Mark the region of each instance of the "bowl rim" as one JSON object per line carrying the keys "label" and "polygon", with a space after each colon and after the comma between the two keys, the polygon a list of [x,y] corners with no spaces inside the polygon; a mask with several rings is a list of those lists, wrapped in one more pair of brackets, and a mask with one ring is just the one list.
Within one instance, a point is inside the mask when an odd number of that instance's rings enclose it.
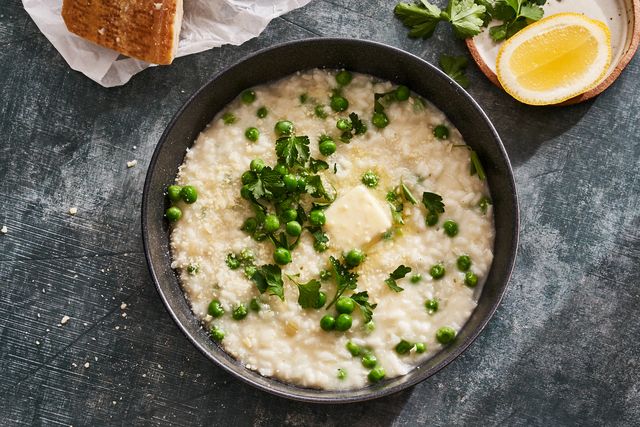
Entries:
{"label": "bowl rim", "polygon": [[[520,222],[519,204],[513,169],[505,148],[493,124],[480,106],[464,89],[438,68],[421,58],[409,52],[384,43],[361,39],[312,37],[279,43],[259,50],[243,57],[216,73],[188,98],[172,117],[157,143],[147,169],[142,195],[141,218],[143,249],[148,269],[157,291],[165,308],[182,333],[205,357],[234,377],[258,389],[280,397],[303,402],[330,404],[341,404],[363,402],[394,394],[411,387],[436,374],[460,356],[477,338],[485,328],[500,304],[509,285],[515,264],[518,249]],[[439,363],[402,383],[382,388],[371,388],[371,393],[350,397],[330,397],[319,395],[312,397],[263,385],[221,363],[208,349],[204,347],[180,320],[174,311],[160,283],[156,269],[152,261],[148,230],[147,213],[150,208],[148,200],[152,176],[156,168],[157,160],[170,133],[184,112],[203,91],[218,80],[223,75],[232,71],[246,61],[258,56],[267,55],[276,50],[289,47],[316,43],[350,43],[363,44],[399,55],[406,56],[433,72],[448,80],[450,84],[456,87],[459,94],[475,111],[484,122],[490,131],[507,168],[506,178],[512,192],[512,201],[514,210],[513,229],[509,259],[506,263],[504,284],[497,292],[484,316],[466,338]],[[279,383],[286,387],[299,387],[272,377],[263,376],[267,381]],[[315,389],[300,387],[305,391]],[[410,375],[414,369],[403,376]]]}

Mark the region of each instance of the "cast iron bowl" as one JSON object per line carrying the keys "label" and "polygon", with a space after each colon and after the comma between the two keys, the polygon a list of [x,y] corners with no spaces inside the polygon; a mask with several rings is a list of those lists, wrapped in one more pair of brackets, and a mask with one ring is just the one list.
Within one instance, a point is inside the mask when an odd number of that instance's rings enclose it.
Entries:
{"label": "cast iron bowl", "polygon": [[[142,229],[145,254],[152,278],[167,309],[182,331],[203,354],[236,377],[260,389],[285,397],[309,402],[338,403],[362,401],[389,395],[411,386],[433,375],[461,354],[481,332],[496,309],[505,291],[515,259],[518,235],[518,211],[516,190],[510,164],[498,134],[480,107],[464,90],[438,69],[417,57],[398,49],[374,42],[346,39],[309,39],[279,45],[259,52],[220,73],[193,95],[177,113],[162,136],[151,160],[144,187],[142,207]],[[459,130],[468,144],[477,152],[485,168],[491,191],[496,229],[493,264],[475,310],[460,332],[455,342],[405,375],[357,390],[331,391],[303,388],[259,375],[229,356],[212,340],[191,311],[175,272],[170,268],[169,226],[162,216],[166,207],[163,189],[173,182],[186,150],[215,115],[245,89],[284,77],[297,71],[315,68],[342,68],[368,74],[406,85],[441,109]]]}

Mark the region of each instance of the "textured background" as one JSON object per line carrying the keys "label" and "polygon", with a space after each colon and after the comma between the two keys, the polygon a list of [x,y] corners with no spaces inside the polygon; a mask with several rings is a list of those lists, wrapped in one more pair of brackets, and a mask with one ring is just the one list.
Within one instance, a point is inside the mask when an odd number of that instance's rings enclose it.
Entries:
{"label": "textured background", "polygon": [[[217,72],[250,53],[282,41],[315,36],[337,36],[369,39],[400,47],[434,63],[442,52],[464,53],[464,46],[443,26],[430,41],[411,41],[392,15],[393,0],[319,0],[273,21],[260,37],[236,48],[231,46],[180,59],[169,67],[147,69],[122,88],[104,89],[68,67],[23,11],[19,0],[3,0],[0,5],[0,226],[7,225],[8,233],[0,238],[0,424],[23,425],[177,424],[320,425],[506,424],[510,425],[601,424],[632,425],[640,420],[639,261],[640,58],[636,58],[613,86],[595,101],[564,108],[534,108],[521,105],[494,87],[470,66],[471,92],[495,123],[513,162],[520,196],[522,220],[520,252],[510,289],[488,328],[467,352],[439,374],[412,389],[391,397],[363,404],[327,407],[291,402],[252,389],[212,365],[180,333],[164,309],[148,275],[142,251],[139,223],[141,191],[148,161],[164,127],[188,96]],[[65,326],[58,325],[64,314],[72,318]],[[125,163],[135,158],[139,165],[129,169]],[[70,207],[78,207],[77,216],[67,214]]]}

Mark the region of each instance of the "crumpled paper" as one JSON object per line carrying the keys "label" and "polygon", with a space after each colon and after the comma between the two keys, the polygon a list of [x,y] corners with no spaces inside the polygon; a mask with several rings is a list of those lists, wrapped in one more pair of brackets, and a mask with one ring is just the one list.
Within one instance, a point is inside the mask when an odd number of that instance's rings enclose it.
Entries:
{"label": "crumpled paper", "polygon": [[[292,10],[305,5],[312,0],[184,0],[184,14],[177,54],[177,58],[227,44],[239,45],[261,33],[272,19]],[[72,69],[79,71],[103,86],[110,87],[122,85],[128,82],[132,76],[148,67],[154,65],[140,60],[124,57],[114,51],[85,40],[68,31],[61,16],[62,0],[22,0],[24,7],[40,30],[60,53]]]}

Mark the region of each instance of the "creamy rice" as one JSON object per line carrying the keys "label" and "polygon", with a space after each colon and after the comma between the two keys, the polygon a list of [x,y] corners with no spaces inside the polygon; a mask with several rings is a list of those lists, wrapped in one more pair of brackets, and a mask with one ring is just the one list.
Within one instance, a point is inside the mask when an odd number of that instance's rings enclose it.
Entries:
{"label": "creamy rice", "polygon": [[[460,330],[476,306],[476,298],[491,266],[494,231],[491,205],[483,215],[477,203],[490,192],[485,182],[470,173],[470,151],[460,146],[464,143],[459,133],[440,111],[426,101],[423,108],[413,95],[408,101],[391,103],[385,110],[390,122],[385,129],[376,129],[370,122],[373,112],[373,94],[392,90],[395,85],[358,73],[342,91],[350,106],[343,114],[325,109],[329,116],[324,120],[314,116],[314,100],[327,105],[332,89],[336,87],[335,72],[314,69],[254,89],[257,100],[249,105],[236,98],[227,108],[238,120],[229,126],[222,121],[222,112],[202,132],[180,168],[176,183],[196,186],[199,200],[193,205],[180,204],[184,216],[174,225],[171,235],[173,262],[193,311],[207,328],[215,325],[226,333],[220,345],[248,368],[302,386],[329,389],[346,389],[366,386],[369,369],[345,349],[348,340],[373,352],[389,378],[404,374],[443,348],[434,337],[437,329],[445,325]],[[297,134],[310,137],[311,157],[328,161],[330,168],[319,173],[335,187],[339,197],[360,184],[361,175],[370,169],[380,176],[379,186],[367,189],[386,207],[385,194],[402,180],[419,200],[424,191],[441,194],[446,209],[435,227],[425,225],[425,206],[405,203],[403,231],[389,240],[381,239],[366,248],[367,259],[355,271],[359,272],[358,291],[368,291],[370,301],[377,304],[373,317],[375,329],[366,328],[358,308],[352,313],[353,325],[347,332],[325,331],[319,327],[320,318],[336,309],[303,309],[298,303],[298,289],[284,274],[299,274],[300,283],[318,278],[320,271],[327,268],[329,256],[339,257],[349,248],[332,246],[324,253],[315,252],[310,232],[303,232],[300,245],[292,252],[293,262],[282,266],[285,300],[260,292],[241,269],[231,270],[224,261],[227,255],[248,248],[255,253],[255,265],[273,264],[273,246],[269,241],[257,242],[240,228],[253,211],[249,203],[240,197],[240,177],[253,158],[262,158],[268,166],[276,163],[274,124],[283,118],[294,122]],[[345,144],[339,141],[335,121],[353,111],[368,123],[368,131]],[[468,254],[479,280],[477,288],[465,287],[463,274],[455,265],[460,254]],[[405,291],[395,293],[383,282],[401,263],[412,268],[412,272],[398,283]],[[244,320],[232,320],[231,313],[236,304],[248,304],[253,297],[260,297],[261,311],[250,311]],[[402,340],[426,343],[427,352],[399,355],[393,348]],[[327,158],[318,152],[318,137],[323,134],[334,135],[338,150]],[[207,306],[214,297],[220,301],[227,314],[215,320],[207,314]],[[442,223],[449,218],[459,223],[459,234],[451,239],[443,231]],[[447,274],[437,281],[428,274],[432,265],[443,262]],[[451,132],[447,141],[432,136],[435,125],[446,124]],[[250,142],[243,133],[253,125],[261,131],[257,142]],[[433,298],[439,299],[439,311],[428,314],[423,302]],[[337,289],[333,281],[321,282],[330,302]],[[256,109],[265,105],[269,112],[265,119],[256,118]],[[354,207],[353,217],[367,219],[367,214]],[[419,272],[423,279],[414,285],[408,278]],[[196,275],[187,271],[188,265],[199,265]],[[310,100],[302,104],[299,98],[304,92]],[[338,369],[346,371],[346,378],[338,379]]]}

